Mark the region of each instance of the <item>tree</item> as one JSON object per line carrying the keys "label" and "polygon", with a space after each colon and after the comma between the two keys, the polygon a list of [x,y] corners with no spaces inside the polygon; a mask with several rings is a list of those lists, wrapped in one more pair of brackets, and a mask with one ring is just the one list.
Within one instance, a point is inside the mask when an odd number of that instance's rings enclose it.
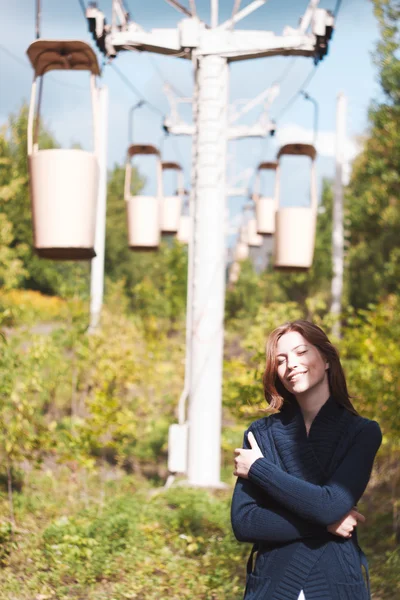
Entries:
{"label": "tree", "polygon": [[349,215],[349,232],[350,246],[346,276],[350,303],[356,307],[365,307],[392,293],[400,293],[400,251],[398,240],[400,221],[399,199],[400,195],[400,63],[399,55],[400,45],[399,25],[400,19],[400,5],[398,0],[374,0],[374,11],[380,25],[381,37],[375,57],[385,101],[372,103],[369,113],[370,130],[362,152],[355,160],[350,184],[346,195],[347,207]]}

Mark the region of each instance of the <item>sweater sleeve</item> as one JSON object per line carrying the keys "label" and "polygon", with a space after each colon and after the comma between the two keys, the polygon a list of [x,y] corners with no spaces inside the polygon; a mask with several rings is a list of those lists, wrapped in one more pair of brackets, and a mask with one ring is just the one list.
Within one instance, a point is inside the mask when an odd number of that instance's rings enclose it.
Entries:
{"label": "sweater sleeve", "polygon": [[[268,499],[261,489],[252,482],[239,477],[237,480],[233,495],[231,507],[231,520],[233,532],[238,541],[245,542],[253,542],[261,541],[275,543],[286,543],[309,537],[325,538],[330,535],[325,528],[307,521],[281,506],[272,499]],[[250,447],[245,433],[243,448],[249,449]]]}
{"label": "sweater sleeve", "polygon": [[381,430],[377,422],[371,420],[356,436],[349,450],[331,479],[325,485],[320,486],[304,481],[284,472],[269,461],[267,457],[257,459],[251,466],[248,476],[250,481],[254,483],[282,506],[299,516],[312,522],[326,527],[342,518],[356,505],[364,492],[370,477],[374,459],[382,440]]}

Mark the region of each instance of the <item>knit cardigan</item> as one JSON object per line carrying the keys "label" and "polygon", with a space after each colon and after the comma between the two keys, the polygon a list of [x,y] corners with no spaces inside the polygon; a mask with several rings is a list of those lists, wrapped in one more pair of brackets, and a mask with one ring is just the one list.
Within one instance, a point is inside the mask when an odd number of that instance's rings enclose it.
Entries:
{"label": "knit cardigan", "polygon": [[[381,443],[382,435],[378,423],[353,414],[330,397],[317,414],[307,435],[303,417],[297,402],[285,403],[280,413],[255,421],[245,433],[244,448],[251,448],[246,435],[252,430],[264,457],[257,459],[249,470],[248,479],[238,478],[232,499],[231,516],[233,530],[238,541],[255,543],[249,559],[245,600],[296,600],[302,589],[307,600],[367,600],[371,596],[362,574],[362,565],[367,568],[366,560],[358,544],[356,528],[351,538],[347,539],[328,533],[327,526],[339,520],[357,504],[367,486],[376,453]],[[257,553],[254,570],[252,564],[255,549]]]}

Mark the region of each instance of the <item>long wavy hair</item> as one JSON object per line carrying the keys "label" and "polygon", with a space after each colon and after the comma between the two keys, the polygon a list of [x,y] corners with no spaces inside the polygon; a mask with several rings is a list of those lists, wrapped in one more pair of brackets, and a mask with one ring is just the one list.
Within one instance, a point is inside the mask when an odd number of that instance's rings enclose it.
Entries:
{"label": "long wavy hair", "polygon": [[298,332],[311,344],[317,348],[325,360],[329,363],[328,378],[330,393],[337,403],[341,404],[353,414],[358,414],[351,401],[348,391],[344,372],[340,360],[338,352],[322,329],[314,324],[304,320],[297,320],[292,322],[288,322],[277,328],[269,335],[266,346],[266,365],[263,377],[264,396],[269,406],[267,411],[276,411],[281,409],[284,403],[294,403],[295,397],[283,385],[277,374],[277,345],[280,338],[285,334],[294,331]]}

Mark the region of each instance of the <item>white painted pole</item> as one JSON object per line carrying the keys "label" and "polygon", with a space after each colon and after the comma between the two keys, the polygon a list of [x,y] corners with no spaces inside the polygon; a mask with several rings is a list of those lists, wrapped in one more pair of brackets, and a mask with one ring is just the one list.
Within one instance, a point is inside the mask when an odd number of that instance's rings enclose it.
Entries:
{"label": "white painted pole", "polygon": [[218,25],[219,11],[219,0],[211,0],[211,27],[215,29]]}
{"label": "white painted pole", "polygon": [[346,98],[343,93],[339,93],[337,98],[336,121],[336,167],[333,206],[332,254],[333,270],[333,276],[331,286],[331,313],[336,318],[331,332],[337,337],[341,336],[341,330],[340,315],[342,307],[343,277],[344,269],[344,236],[343,213],[343,177],[345,161],[346,119],[346,113],[347,103]]}
{"label": "white painted pole", "polygon": [[198,59],[196,71],[196,80],[198,87],[198,108],[195,116],[196,130],[196,143],[193,149],[197,156],[193,186],[195,200],[193,284],[193,312],[191,350],[191,379],[189,417],[188,482],[198,486],[220,487],[220,452],[222,387],[224,302],[225,298],[225,239],[227,124],[228,90],[228,60],[219,56],[205,56]]}
{"label": "white painted pole", "polygon": [[93,332],[99,325],[103,301],[104,289],[105,234],[106,228],[106,207],[107,185],[107,142],[108,120],[108,88],[104,86],[98,90],[98,134],[99,138],[98,143],[99,180],[97,210],[95,241],[95,248],[96,256],[92,259],[91,266],[90,309],[90,318],[89,333]]}

